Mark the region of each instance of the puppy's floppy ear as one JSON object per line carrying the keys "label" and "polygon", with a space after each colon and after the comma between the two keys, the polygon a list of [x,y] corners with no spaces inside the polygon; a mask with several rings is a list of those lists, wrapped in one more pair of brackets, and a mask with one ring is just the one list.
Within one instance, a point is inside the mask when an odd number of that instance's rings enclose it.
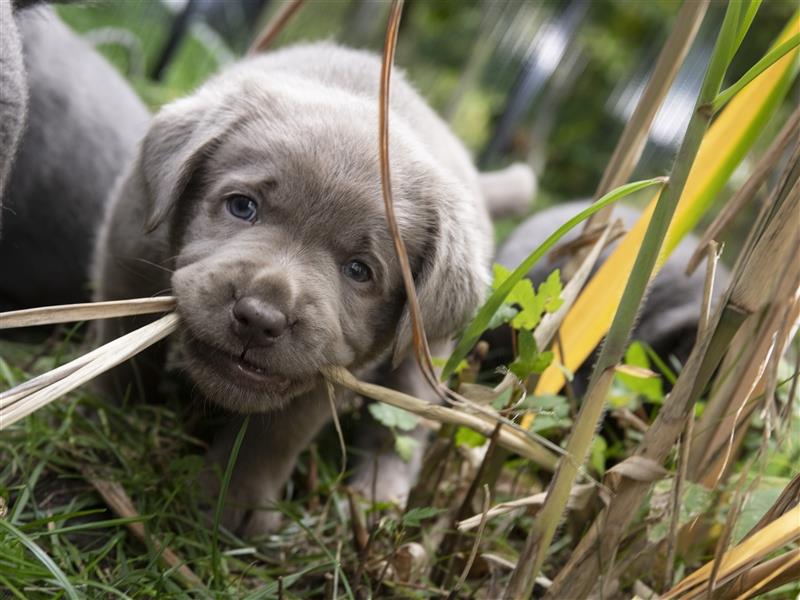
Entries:
{"label": "puppy's floppy ear", "polygon": [[141,146],[140,153],[140,163],[147,192],[147,219],[145,225],[148,232],[158,227],[167,217],[183,192],[202,159],[232,125],[232,111],[227,110],[207,95],[199,94],[172,103],[162,109],[154,118]]}
{"label": "puppy's floppy ear", "polygon": [[[467,324],[482,301],[489,283],[488,270],[491,250],[488,240],[492,234],[486,231],[488,220],[474,207],[465,205],[463,199],[468,197],[467,192],[450,188],[445,194],[451,197],[442,197],[442,190],[438,191],[436,198],[424,202],[431,213],[421,264],[415,278],[416,289],[427,338],[432,343],[449,340]],[[398,324],[393,351],[393,365],[397,366],[409,351],[413,340],[410,311],[406,305]],[[461,195],[461,202],[456,201],[453,195]]]}

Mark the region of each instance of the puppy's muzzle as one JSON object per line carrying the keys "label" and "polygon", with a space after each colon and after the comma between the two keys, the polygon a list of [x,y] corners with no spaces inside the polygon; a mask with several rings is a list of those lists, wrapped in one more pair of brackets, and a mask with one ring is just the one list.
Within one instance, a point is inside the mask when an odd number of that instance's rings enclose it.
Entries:
{"label": "puppy's muzzle", "polygon": [[247,347],[255,347],[270,346],[289,329],[290,321],[282,309],[271,303],[255,296],[246,296],[237,300],[232,307],[232,327],[235,334]]}

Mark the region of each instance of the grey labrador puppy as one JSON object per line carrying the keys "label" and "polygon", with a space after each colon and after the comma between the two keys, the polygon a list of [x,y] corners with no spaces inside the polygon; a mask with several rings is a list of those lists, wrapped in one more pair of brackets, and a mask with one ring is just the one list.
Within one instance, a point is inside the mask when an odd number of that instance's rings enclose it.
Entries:
{"label": "grey labrador puppy", "polygon": [[[206,83],[195,94],[165,107],[154,119],[137,156],[111,200],[96,250],[97,300],[147,296],[171,291],[176,296],[183,327],[171,350],[203,398],[237,413],[259,413],[250,425],[233,477],[227,507],[226,524],[249,536],[274,527],[274,515],[262,509],[276,500],[301,451],[331,415],[319,367],[339,364],[369,378],[375,367],[391,356],[397,365],[407,354],[411,340],[409,313],[381,196],[377,136],[380,61],[372,54],[321,43],[294,47],[244,61]],[[480,178],[461,144],[397,71],[393,74],[390,118],[392,183],[397,217],[409,256],[428,337],[434,342],[447,341],[467,322],[484,294],[492,248],[492,232]],[[208,458],[224,466],[241,420],[232,418],[216,437]],[[157,381],[164,366],[162,357],[140,360],[139,380]],[[100,340],[109,340],[137,323],[100,323]],[[422,394],[413,366],[405,363],[400,384]],[[397,489],[396,472],[378,471],[378,490]],[[135,378],[119,372],[115,379],[124,386]]]}
{"label": "grey labrador puppy", "polygon": [[[673,357],[682,363],[687,359],[695,339],[703,300],[705,275],[701,268],[688,277],[685,273],[685,267],[699,240],[694,235],[688,235],[678,245],[651,283],[632,335],[633,339],[644,341],[652,347],[658,355],[665,359]],[[589,206],[589,201],[572,201],[552,207],[537,213],[518,226],[497,251],[496,261],[509,268],[516,267],[559,226]],[[507,364],[511,357],[510,333],[506,327],[487,334],[486,338],[492,348],[491,361],[497,364]],[[554,261],[546,259],[541,261],[528,273],[528,277],[537,286],[555,269],[563,267],[567,259],[562,257]],[[627,229],[633,226],[641,215],[637,209],[619,204],[614,210],[613,219],[619,218]],[[585,390],[591,371],[591,361],[587,361],[576,373],[574,387],[579,396]],[[717,284],[712,298],[716,299],[725,287],[729,274],[721,265],[717,272]],[[596,271],[617,244],[613,243],[603,253],[592,271]],[[562,243],[574,240],[580,233],[579,227],[565,236]]]}
{"label": "grey labrador puppy", "polygon": [[[5,14],[10,9],[7,0],[0,0],[0,107],[0,189],[5,167],[11,167],[2,196],[2,227],[0,241],[0,311],[52,304],[88,301],[91,295],[86,277],[93,243],[109,193],[118,177],[130,161],[150,119],[149,112],[120,74],[91,46],[66,27],[48,7],[18,8],[13,15]],[[11,124],[21,125],[18,112],[27,110],[27,120],[15,147]],[[7,47],[18,31],[22,47],[18,55]],[[15,105],[8,99],[16,96],[28,104]],[[22,64],[13,66],[15,56]]]}

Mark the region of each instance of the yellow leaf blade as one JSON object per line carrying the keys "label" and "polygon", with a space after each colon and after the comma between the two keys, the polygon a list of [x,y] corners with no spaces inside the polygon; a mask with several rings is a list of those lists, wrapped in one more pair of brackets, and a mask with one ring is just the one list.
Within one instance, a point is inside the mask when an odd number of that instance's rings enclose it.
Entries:
{"label": "yellow leaf blade", "polygon": [[[756,133],[753,124],[763,117],[763,111],[785,87],[786,82],[795,69],[800,50],[795,49],[762,73],[734,97],[711,126],[704,138],[667,234],[656,269],[663,263],[681,239],[693,228],[731,172]],[[573,372],[590,356],[609,329],[658,198],[655,196],[638,221],[590,281],[565,318],[560,332],[563,351],[563,364]],[[549,394],[558,392],[565,383],[563,371],[552,364],[542,375],[534,393]],[[776,43],[782,43],[800,30],[800,13],[796,13]]]}
{"label": "yellow leaf blade", "polygon": [[[762,559],[772,552],[791,542],[800,538],[800,504],[761,529],[724,554],[722,558],[718,575],[718,580],[738,571]],[[700,585],[704,585],[710,577],[713,567],[713,561],[690,574],[663,596],[664,600],[681,597],[688,589]]]}

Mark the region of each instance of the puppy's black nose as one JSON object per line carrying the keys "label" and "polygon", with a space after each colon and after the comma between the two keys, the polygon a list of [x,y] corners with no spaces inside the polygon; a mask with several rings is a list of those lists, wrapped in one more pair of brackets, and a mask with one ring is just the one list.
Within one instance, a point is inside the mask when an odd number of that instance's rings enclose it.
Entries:
{"label": "puppy's black nose", "polygon": [[284,333],[288,325],[288,320],[285,314],[273,305],[252,296],[246,296],[236,301],[232,309],[233,317],[233,328],[238,337],[247,344],[255,346],[269,345]]}

